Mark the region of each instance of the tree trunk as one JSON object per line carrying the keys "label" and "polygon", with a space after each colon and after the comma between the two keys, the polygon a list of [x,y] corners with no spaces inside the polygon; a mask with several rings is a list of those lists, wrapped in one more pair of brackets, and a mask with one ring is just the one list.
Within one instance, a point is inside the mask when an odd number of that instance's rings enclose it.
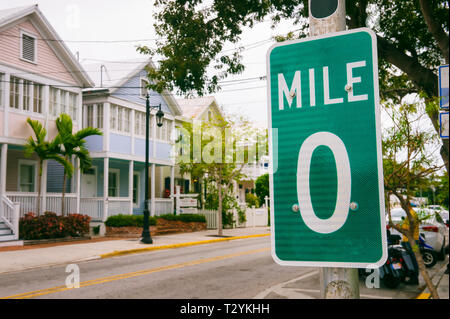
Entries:
{"label": "tree trunk", "polygon": [[[64,169],[63,179],[62,192],[61,212],[62,216],[66,215],[65,214],[65,200],[66,184],[66,180],[67,176],[66,169]],[[68,156],[67,156],[65,158],[68,162]]]}
{"label": "tree trunk", "polygon": [[37,216],[40,216],[41,210],[41,191],[42,169],[43,161],[41,160],[39,161],[38,174],[38,194],[36,204],[37,205],[36,210]]}
{"label": "tree trunk", "polygon": [[223,231],[222,210],[222,188],[221,179],[221,175],[220,173],[220,178],[218,184],[218,236],[222,236],[223,235]]}
{"label": "tree trunk", "polygon": [[436,288],[433,283],[424,263],[419,247],[416,243],[414,239],[414,237],[408,236],[408,240],[412,248],[414,254],[416,258],[419,268],[420,273],[424,279],[425,283],[429,290],[433,299],[440,299],[438,294]]}
{"label": "tree trunk", "polygon": [[66,215],[65,214],[65,193],[66,179],[67,175],[65,171],[64,170],[63,179],[63,183],[62,194],[61,211],[62,216]]}

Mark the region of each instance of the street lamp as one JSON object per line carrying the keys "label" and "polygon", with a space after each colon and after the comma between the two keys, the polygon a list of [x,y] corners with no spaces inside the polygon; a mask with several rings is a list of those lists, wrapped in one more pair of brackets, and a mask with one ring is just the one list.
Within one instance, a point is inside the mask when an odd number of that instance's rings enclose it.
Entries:
{"label": "street lamp", "polygon": [[144,216],[142,237],[141,242],[147,244],[152,244],[153,242],[150,232],[149,224],[149,220],[148,197],[148,192],[149,188],[148,185],[148,181],[149,169],[148,171],[149,163],[149,128],[150,108],[159,108],[156,114],[157,120],[157,126],[160,127],[163,125],[162,121],[164,114],[161,108],[161,103],[157,106],[150,106],[149,97],[147,93],[146,100],[146,145],[145,150],[146,148],[145,155],[145,191],[144,212]]}

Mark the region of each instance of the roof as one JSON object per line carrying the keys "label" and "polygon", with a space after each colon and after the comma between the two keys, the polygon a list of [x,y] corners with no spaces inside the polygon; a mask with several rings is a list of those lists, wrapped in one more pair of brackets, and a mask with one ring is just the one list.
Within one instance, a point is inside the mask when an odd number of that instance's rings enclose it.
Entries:
{"label": "roof", "polygon": [[[151,68],[156,68],[151,58],[146,58],[144,59],[134,59],[119,61],[105,61],[101,63],[89,64],[84,65],[86,72],[95,80],[95,87],[85,90],[87,92],[92,92],[104,89],[108,89],[110,94],[126,84],[129,80],[133,78],[148,66]],[[169,107],[171,107],[175,115],[181,115],[182,113],[178,104],[174,97],[167,92],[163,92],[166,93],[162,95]]]}
{"label": "roof", "polygon": [[55,41],[47,41],[47,44],[55,50],[63,60],[69,70],[78,70],[81,72],[74,72],[73,75],[83,87],[91,87],[94,83],[84,71],[82,67],[70,50],[59,36],[40,10],[39,9],[37,4],[34,5],[18,7],[0,10],[0,29],[8,27],[8,25],[22,18],[29,16],[38,27],[43,39],[51,39]]}
{"label": "roof", "polygon": [[203,97],[184,99],[176,99],[177,102],[181,109],[183,116],[189,118],[198,118],[206,109],[214,103],[216,104],[214,96],[206,96],[208,97]]}
{"label": "roof", "polygon": [[132,78],[149,63],[149,59],[130,59],[132,60],[114,61],[106,61],[97,63],[87,64],[83,63],[84,68],[89,76],[93,79],[96,88],[117,88],[124,82]]}

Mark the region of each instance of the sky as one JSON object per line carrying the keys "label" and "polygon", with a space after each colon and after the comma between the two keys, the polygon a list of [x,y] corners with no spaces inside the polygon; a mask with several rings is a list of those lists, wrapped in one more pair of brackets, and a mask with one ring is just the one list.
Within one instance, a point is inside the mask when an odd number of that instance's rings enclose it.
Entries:
{"label": "sky", "polygon": [[[73,53],[79,55],[79,59],[82,65],[100,63],[104,61],[121,61],[146,57],[136,52],[136,45],[145,45],[154,47],[155,41],[133,41],[140,39],[156,39],[153,24],[154,0],[130,0],[126,1],[110,0],[1,0],[0,9],[38,4],[40,9],[56,31]],[[246,115],[256,126],[267,127],[267,94],[266,81],[257,79],[266,75],[266,53],[274,41],[265,41],[276,35],[285,34],[295,28],[289,21],[282,22],[274,29],[270,29],[270,21],[257,24],[252,28],[244,31],[239,44],[244,45],[243,60],[246,70],[240,75],[229,77],[224,81],[241,79],[258,78],[254,80],[223,85],[222,91],[214,94],[219,105],[228,113]],[[234,45],[227,45],[224,50],[234,49]],[[99,41],[119,41],[127,42],[103,42]]]}

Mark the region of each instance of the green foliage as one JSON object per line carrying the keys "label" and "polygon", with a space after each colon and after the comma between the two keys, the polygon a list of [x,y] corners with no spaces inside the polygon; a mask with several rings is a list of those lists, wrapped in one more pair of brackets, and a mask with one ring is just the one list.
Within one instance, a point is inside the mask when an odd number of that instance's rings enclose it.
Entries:
{"label": "green foliage", "polygon": [[[91,167],[92,161],[87,148],[85,138],[94,135],[102,135],[103,133],[97,128],[88,127],[80,130],[74,134],[73,131],[73,123],[71,118],[68,114],[62,113],[56,120],[56,124],[60,146],[64,146],[58,148],[58,152],[67,159],[70,159],[74,156],[80,160],[80,166],[81,170],[87,169]],[[65,173],[69,178],[72,177],[73,171],[73,166],[72,169],[65,167]]]}
{"label": "green foliage", "polygon": [[204,215],[196,214],[182,214],[178,215],[168,214],[164,214],[166,215],[161,215],[157,217],[159,218],[172,221],[192,222],[206,222],[206,219]]}
{"label": "green foliage", "polygon": [[265,203],[265,196],[269,197],[269,177],[268,173],[263,175],[259,176],[255,182],[255,193],[258,197],[261,204]]}
{"label": "green foliage", "polygon": [[258,208],[259,206],[260,208],[260,203],[259,198],[255,195],[251,193],[246,193],[245,198],[246,202],[248,207],[252,207],[254,206]]}
{"label": "green foliage", "polygon": [[[143,227],[143,223],[144,217],[143,215],[128,215],[118,214],[120,215],[109,216],[105,223],[106,226],[111,227]],[[156,217],[150,215],[149,220],[149,225],[152,226],[156,225]]]}
{"label": "green foliage", "polygon": [[58,216],[54,213],[50,212],[46,212],[41,216],[36,216],[32,213],[28,213],[19,220],[19,238],[23,240],[52,239],[50,238],[63,238],[69,236],[74,237],[78,237],[89,233],[89,223],[91,218],[86,215],[74,214],[70,214],[67,216]]}
{"label": "green foliage", "polygon": [[[106,226],[111,227],[143,227],[144,215],[123,215],[121,214],[119,215],[110,216],[105,223]],[[178,215],[168,214],[157,216],[150,216],[149,219],[150,226],[156,226],[158,218],[172,221],[193,222],[206,222],[205,216],[197,214],[182,214]]]}

